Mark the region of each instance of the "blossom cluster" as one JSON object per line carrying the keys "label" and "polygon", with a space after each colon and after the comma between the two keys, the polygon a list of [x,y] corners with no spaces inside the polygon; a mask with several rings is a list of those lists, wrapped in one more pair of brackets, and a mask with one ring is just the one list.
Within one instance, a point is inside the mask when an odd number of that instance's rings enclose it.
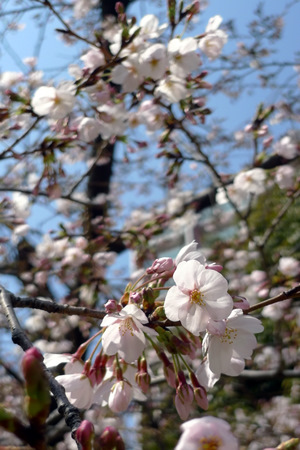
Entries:
{"label": "blossom cluster", "polygon": [[[143,400],[150,386],[151,370],[147,365],[147,347],[152,346],[162,364],[167,382],[176,389],[175,403],[178,413],[183,420],[187,419],[194,401],[203,409],[207,409],[208,403],[206,391],[213,386],[222,374],[233,376],[239,375],[245,367],[245,360],[250,358],[256,345],[255,334],[263,330],[260,320],[249,315],[244,315],[242,309],[234,307],[233,299],[228,293],[228,283],[221,273],[222,266],[207,262],[205,257],[197,248],[197,242],[193,242],[182,248],[175,259],[165,257],[157,259],[136,282],[128,285],[120,302],[110,299],[105,306],[107,313],[101,324],[102,329],[73,355],[46,355],[46,362],[50,367],[66,361],[65,374],[57,377],[58,381],[64,386],[70,401],[80,408],[88,409],[93,403],[108,405],[111,410],[117,413],[126,410],[133,398]],[[90,340],[96,340],[97,344],[88,360],[83,363],[82,356]],[[160,293],[167,289],[165,300],[161,300]],[[170,287],[165,284],[173,279],[174,284]],[[190,380],[186,379],[186,367]],[[182,358],[185,362],[182,366]]]}

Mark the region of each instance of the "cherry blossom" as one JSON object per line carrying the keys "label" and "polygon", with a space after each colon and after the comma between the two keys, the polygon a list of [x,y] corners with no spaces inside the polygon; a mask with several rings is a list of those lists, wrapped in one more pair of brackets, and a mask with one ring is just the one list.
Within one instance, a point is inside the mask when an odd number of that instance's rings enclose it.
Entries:
{"label": "cherry blossom", "polygon": [[200,264],[205,265],[206,261],[205,257],[198,248],[198,243],[194,240],[189,244],[188,244],[181,249],[178,253],[176,257],[174,262],[177,267],[181,261],[197,260]]}
{"label": "cherry blossom", "polygon": [[123,63],[119,65],[114,68],[111,74],[111,79],[114,83],[122,85],[122,90],[125,92],[131,92],[135,91],[144,80],[144,76],[142,72],[142,69],[138,55],[135,54],[128,57]]}
{"label": "cherry blossom", "polygon": [[89,409],[93,402],[94,393],[92,384],[89,378],[83,372],[84,366],[78,361],[67,363],[64,369],[66,375],[60,375],[55,378],[65,388],[66,394],[70,402],[75,406],[81,409]]}
{"label": "cherry blossom", "polygon": [[174,450],[203,450],[212,448],[218,450],[239,450],[238,441],[233,435],[230,430],[230,425],[225,421],[215,417],[208,416],[200,418],[196,418],[182,424],[181,429],[183,433],[178,442]]}
{"label": "cherry blossom", "polygon": [[227,292],[228,284],[225,278],[219,272],[207,268],[195,260],[180,262],[173,276],[176,286],[171,287],[167,293],[164,305],[166,316],[173,321],[180,321],[185,328],[195,335],[197,335],[206,328],[209,318],[216,320],[221,320],[227,318],[231,311],[233,306],[232,298]]}
{"label": "cherry blossom", "polygon": [[290,136],[284,136],[284,137],[280,139],[280,141],[274,144],[274,149],[277,154],[287,159],[292,159],[297,156],[299,152],[298,153],[297,145],[295,144]]}
{"label": "cherry blossom", "polygon": [[158,43],[152,45],[145,50],[142,54],[140,59],[141,65],[141,70],[143,74],[146,78],[149,77],[155,80],[162,78],[166,71],[168,66],[166,47],[162,44]]}
{"label": "cherry blossom", "polygon": [[255,168],[250,170],[241,172],[235,177],[234,182],[234,186],[236,190],[238,190],[258,195],[265,192],[266,188],[265,183],[266,185],[266,174],[264,170],[259,168]]}
{"label": "cherry blossom", "polygon": [[47,86],[42,86],[38,88],[33,97],[31,102],[33,110],[37,115],[42,116],[46,115],[52,119],[62,119],[71,112],[73,108],[75,103],[75,99],[74,92],[70,89],[70,85],[68,85],[69,89],[62,86],[58,88]]}
{"label": "cherry blossom", "polygon": [[84,116],[78,125],[78,138],[86,142],[90,142],[97,138],[97,137],[100,133],[100,123],[97,119],[85,117]]}
{"label": "cherry blossom", "polygon": [[170,69],[174,74],[179,77],[184,77],[191,73],[199,67],[200,63],[200,56],[196,53],[197,47],[197,43],[196,39],[192,38],[178,39],[180,38],[174,38],[169,42],[168,47],[168,52],[170,60]]}
{"label": "cherry blossom", "polygon": [[279,261],[279,263],[278,267],[279,271],[285,275],[290,277],[294,277],[299,276],[300,272],[300,262],[294,258],[292,257],[281,257]]}
{"label": "cherry blossom", "polygon": [[126,362],[130,363],[136,361],[143,351],[146,345],[145,333],[154,336],[158,335],[153,329],[143,326],[149,322],[143,311],[134,304],[129,304],[118,313],[106,315],[101,324],[103,327],[107,327],[103,334],[102,341],[104,352],[108,355],[115,355],[117,352]]}
{"label": "cherry blossom", "polygon": [[185,84],[185,80],[174,75],[167,75],[164,79],[160,81],[154,93],[156,97],[161,96],[165,100],[171,103],[176,103],[181,100],[185,98],[190,94]]}
{"label": "cherry blossom", "polygon": [[256,348],[257,342],[254,333],[259,333],[263,331],[263,327],[260,321],[256,318],[248,315],[244,315],[242,309],[234,309],[226,320],[208,324],[208,332],[205,336],[203,342],[203,349],[208,358],[210,370],[218,376],[222,373],[232,376],[239,375],[245,366],[244,359],[250,358],[254,349]]}
{"label": "cherry blossom", "polygon": [[211,18],[210,19],[206,28],[204,37],[200,39],[199,47],[202,52],[211,60],[216,59],[220,54],[224,45],[226,44],[227,40],[227,34],[222,30],[218,29],[222,21],[222,17],[218,15]]}
{"label": "cherry blossom", "polygon": [[276,171],[275,176],[275,180],[278,185],[281,189],[290,189],[294,187],[296,175],[295,168],[290,165],[286,165],[284,166],[280,166]]}

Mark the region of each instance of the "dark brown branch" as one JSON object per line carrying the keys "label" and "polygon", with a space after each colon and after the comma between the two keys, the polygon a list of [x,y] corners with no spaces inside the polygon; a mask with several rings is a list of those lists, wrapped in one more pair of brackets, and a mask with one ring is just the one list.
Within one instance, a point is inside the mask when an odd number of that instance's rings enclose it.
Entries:
{"label": "dark brown branch", "polygon": [[[49,383],[50,389],[53,394],[57,404],[58,410],[64,418],[67,425],[72,431],[72,435],[74,438],[74,434],[82,421],[79,410],[70,403],[66,396],[64,388],[59,384],[45,365],[43,365],[45,374]],[[14,295],[7,291],[0,285],[0,301],[11,330],[12,340],[14,343],[18,345],[25,351],[33,346],[21,327],[14,311],[12,302],[14,298]],[[79,444],[77,448],[80,448]]]}
{"label": "dark brown branch", "polygon": [[78,307],[56,303],[50,300],[44,300],[39,298],[27,297],[19,297],[11,294],[11,303],[14,308],[26,308],[37,309],[45,311],[49,313],[55,313],[67,315],[73,315],[84,316],[99,319],[103,319],[106,313],[105,312],[92,309],[84,307]]}

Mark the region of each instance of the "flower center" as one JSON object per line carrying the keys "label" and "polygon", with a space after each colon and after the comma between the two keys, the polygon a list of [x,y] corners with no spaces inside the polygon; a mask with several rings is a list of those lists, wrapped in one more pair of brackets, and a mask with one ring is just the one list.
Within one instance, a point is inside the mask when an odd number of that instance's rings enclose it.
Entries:
{"label": "flower center", "polygon": [[204,437],[200,439],[199,444],[198,450],[218,450],[221,446],[222,442],[220,438],[216,436],[213,436],[209,437]]}
{"label": "flower center", "polygon": [[200,306],[202,306],[206,303],[204,302],[204,298],[203,294],[200,291],[195,289],[196,290],[191,291],[190,296],[190,300],[191,302],[196,304]]}
{"label": "flower center", "polygon": [[237,329],[233,329],[233,328],[226,327],[224,334],[220,337],[220,339],[222,343],[233,344],[234,341],[237,337]]}
{"label": "flower center", "polygon": [[134,329],[136,328],[132,319],[131,318],[127,318],[127,319],[122,320],[119,325],[119,330],[122,336],[123,336],[128,332],[132,335],[130,336],[134,336]]}

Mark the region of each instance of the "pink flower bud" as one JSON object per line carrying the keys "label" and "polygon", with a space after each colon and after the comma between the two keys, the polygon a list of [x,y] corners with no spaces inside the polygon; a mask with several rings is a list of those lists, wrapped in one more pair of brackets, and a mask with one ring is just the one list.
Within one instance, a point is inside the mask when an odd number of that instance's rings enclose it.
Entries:
{"label": "pink flower bud", "polygon": [[147,362],[145,358],[143,358],[138,361],[138,369],[139,369],[135,376],[136,383],[138,384],[144,394],[148,392],[150,385],[151,378],[147,370]]}
{"label": "pink flower bud", "polygon": [[178,377],[179,383],[177,389],[176,388],[175,403],[176,409],[179,415],[182,420],[186,420],[189,415],[191,410],[194,397],[194,393],[192,387],[186,383],[185,377],[182,371],[178,372]]}
{"label": "pink flower bud", "polygon": [[241,310],[246,310],[250,308],[250,306],[249,302],[245,297],[237,296],[233,296],[234,304],[234,308],[243,309]]}
{"label": "pink flower bud", "polygon": [[133,303],[138,304],[142,302],[143,297],[141,292],[130,292],[129,303]]}
{"label": "pink flower bud", "polygon": [[101,449],[104,450],[125,450],[125,445],[123,440],[117,430],[113,427],[110,426],[105,428],[100,437],[98,441]]}
{"label": "pink flower bud", "polygon": [[84,450],[92,450],[93,448],[94,434],[94,428],[92,423],[86,420],[83,420],[79,427],[76,431],[76,438],[77,440],[81,445]]}
{"label": "pink flower bud", "polygon": [[223,270],[223,266],[215,263],[210,263],[212,264],[208,264],[204,267],[207,269],[216,270],[214,271],[221,272]]}
{"label": "pink flower bud", "polygon": [[112,412],[117,413],[121,413],[127,409],[132,399],[133,395],[133,389],[131,384],[125,380],[118,381],[112,386],[111,392],[109,396],[108,405]]}
{"label": "pink flower bud", "polygon": [[173,259],[168,257],[164,257],[155,260],[150,268],[147,269],[147,273],[151,274],[154,273],[161,274],[159,273],[169,272],[173,270],[175,268],[174,265]]}
{"label": "pink flower bud", "polygon": [[113,299],[109,299],[104,305],[106,313],[108,314],[115,313],[121,311],[122,307]]}
{"label": "pink flower bud", "polygon": [[173,363],[171,363],[163,351],[158,355],[159,357],[163,363],[163,368],[167,383],[168,383],[170,387],[176,388],[177,386],[176,381],[176,377]]}
{"label": "pink flower bud", "polygon": [[198,406],[205,410],[209,409],[208,408],[208,402],[207,395],[206,391],[204,387],[200,385],[196,376],[193,372],[191,372],[190,377],[194,390],[194,397],[196,402]]}

